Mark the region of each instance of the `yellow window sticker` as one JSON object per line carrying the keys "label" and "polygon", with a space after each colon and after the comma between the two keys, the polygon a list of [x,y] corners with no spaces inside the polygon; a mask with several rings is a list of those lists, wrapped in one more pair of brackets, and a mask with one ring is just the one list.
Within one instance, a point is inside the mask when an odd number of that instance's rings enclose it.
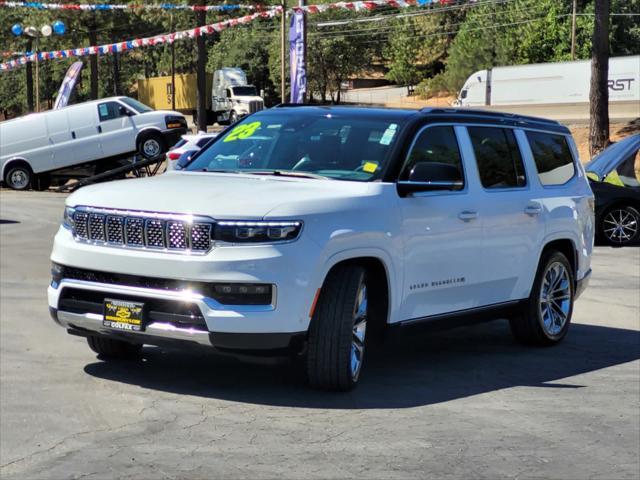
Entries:
{"label": "yellow window sticker", "polygon": [[378,166],[378,164],[374,162],[365,162],[362,168],[364,172],[369,173],[373,173],[377,170]]}
{"label": "yellow window sticker", "polygon": [[249,137],[254,134],[256,130],[260,128],[261,122],[257,121],[251,123],[240,125],[234,128],[226,137],[222,142],[229,142],[234,141],[240,139],[245,139]]}

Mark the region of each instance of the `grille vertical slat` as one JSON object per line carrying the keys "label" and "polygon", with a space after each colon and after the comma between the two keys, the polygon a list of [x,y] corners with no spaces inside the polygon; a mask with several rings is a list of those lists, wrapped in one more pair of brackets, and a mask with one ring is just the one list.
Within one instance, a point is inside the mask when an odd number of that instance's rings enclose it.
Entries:
{"label": "grille vertical slat", "polygon": [[101,214],[89,214],[89,234],[91,240],[100,241],[106,241],[105,228],[105,216]]}
{"label": "grille vertical slat", "polygon": [[212,245],[211,233],[215,222],[183,220],[175,215],[149,214],[145,212],[120,214],[116,211],[90,208],[84,210],[79,207],[74,214],[74,222],[73,233],[77,241],[89,241],[93,243],[103,243],[110,246],[114,246],[134,248],[145,248],[169,250],[179,253],[193,253],[202,254],[208,252]]}
{"label": "grille vertical slat", "polygon": [[82,239],[88,240],[88,221],[89,215],[84,212],[79,211],[74,213],[74,227],[75,235]]}
{"label": "grille vertical slat", "polygon": [[124,217],[118,216],[107,216],[107,242],[117,244],[121,245],[124,244]]}

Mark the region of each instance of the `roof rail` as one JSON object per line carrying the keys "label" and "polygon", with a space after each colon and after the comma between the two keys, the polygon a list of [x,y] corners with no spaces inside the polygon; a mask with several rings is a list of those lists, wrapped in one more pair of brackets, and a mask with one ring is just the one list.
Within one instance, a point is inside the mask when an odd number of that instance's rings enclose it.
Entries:
{"label": "roof rail", "polygon": [[529,122],[544,123],[552,125],[561,125],[558,121],[549,119],[506,112],[487,111],[487,110],[468,108],[441,108],[427,107],[420,110],[421,113],[436,114],[450,114],[471,116],[488,117],[507,119],[512,121]]}

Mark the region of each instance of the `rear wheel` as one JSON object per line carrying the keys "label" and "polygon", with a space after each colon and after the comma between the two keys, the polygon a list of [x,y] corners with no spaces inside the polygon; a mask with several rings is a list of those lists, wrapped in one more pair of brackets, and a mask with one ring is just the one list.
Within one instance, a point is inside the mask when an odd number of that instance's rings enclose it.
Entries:
{"label": "rear wheel", "polygon": [[557,251],[547,251],[543,253],[530,296],[518,314],[510,320],[511,331],[518,342],[526,344],[544,346],[557,344],[563,339],[569,328],[572,312],[575,292],[573,270],[565,255]]}
{"label": "rear wheel", "polygon": [[90,348],[98,354],[106,358],[125,359],[135,358],[140,352],[142,345],[140,344],[134,344],[127,342],[104,337],[94,336],[87,336],[87,342]]}
{"label": "rear wheel", "polygon": [[622,246],[632,244],[640,238],[640,213],[634,207],[621,205],[607,210],[602,217],[600,228],[600,233],[604,239],[609,245],[618,246]]}
{"label": "rear wheel", "polygon": [[27,190],[31,185],[33,178],[33,173],[28,165],[23,163],[19,163],[9,167],[5,175],[4,181],[6,185],[15,190]]}
{"label": "rear wheel", "polygon": [[352,389],[359,380],[364,358],[368,310],[368,292],[364,267],[345,265],[332,270],[325,281],[311,323],[309,331],[307,362],[307,373],[311,386],[327,390],[346,391]]}

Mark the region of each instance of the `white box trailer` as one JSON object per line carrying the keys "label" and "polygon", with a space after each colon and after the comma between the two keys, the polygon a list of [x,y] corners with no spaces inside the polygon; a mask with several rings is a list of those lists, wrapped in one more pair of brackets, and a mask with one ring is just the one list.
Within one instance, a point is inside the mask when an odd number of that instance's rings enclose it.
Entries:
{"label": "white box trailer", "polygon": [[[466,81],[459,94],[456,106],[466,107],[512,105],[574,104],[588,102],[591,72],[591,60],[496,67],[491,69],[474,72]],[[615,57],[609,58],[609,102],[640,101],[640,55],[635,56]]]}

